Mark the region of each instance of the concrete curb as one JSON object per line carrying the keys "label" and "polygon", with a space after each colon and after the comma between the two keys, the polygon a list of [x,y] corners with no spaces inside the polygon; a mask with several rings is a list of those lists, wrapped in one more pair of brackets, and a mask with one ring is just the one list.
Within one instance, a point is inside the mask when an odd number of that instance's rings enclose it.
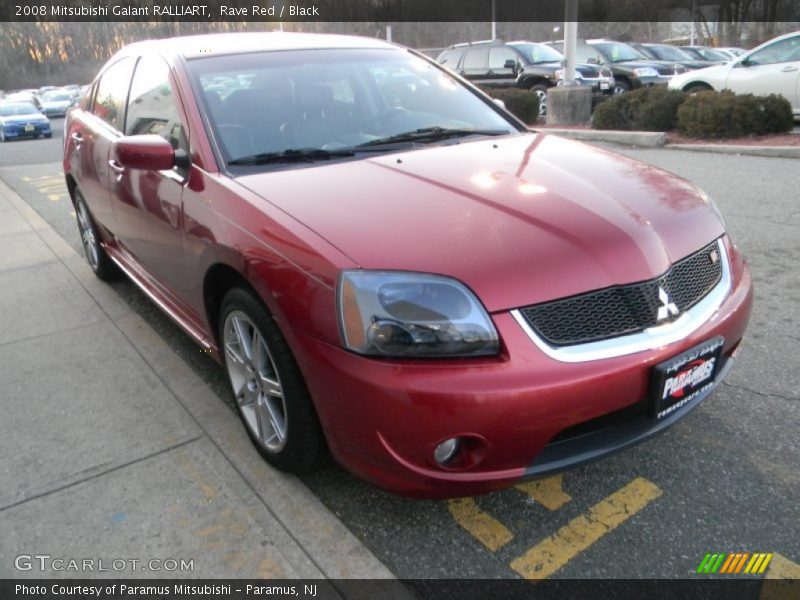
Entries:
{"label": "concrete curb", "polygon": [[[208,461],[247,510],[253,522],[259,525],[269,544],[278,548],[297,576],[313,578],[387,580],[388,586],[395,577],[298,478],[272,469],[262,460],[249,442],[236,414],[201,380],[142,317],[132,311],[112,288],[95,278],[87,264],[7,183],[0,178],[0,209],[5,204],[18,221],[22,234],[7,232],[3,235],[23,235],[33,239],[49,255],[38,259],[64,272],[81,303],[97,314],[96,321],[106,327],[113,326],[120,337],[130,344],[152,374],[154,380],[161,381],[177,406],[177,413],[184,410],[199,431],[189,442],[201,441]],[[393,584],[386,595],[397,599],[414,597]],[[344,597],[360,597],[357,590],[339,590]],[[105,477],[106,473],[99,467],[93,478]],[[87,422],[87,436],[91,434],[92,423]],[[20,263],[18,270],[33,267]],[[62,492],[56,489],[46,492],[55,495]],[[29,498],[23,498],[16,503],[23,504]],[[81,480],[69,484],[79,486]]]}
{"label": "concrete curb", "polygon": [[800,158],[800,146],[759,146],[737,145],[713,144],[667,144],[667,148],[671,149],[700,152],[707,152],[725,154],[753,156],[789,158]]}
{"label": "concrete curb", "polygon": [[671,149],[737,155],[788,158],[800,158],[800,146],[762,146],[715,144],[679,144],[667,143],[667,135],[663,132],[653,132],[581,129],[553,128],[533,129],[542,133],[550,133],[573,139],[585,141],[599,141],[639,147],[659,148],[664,147]]}
{"label": "concrete curb", "polygon": [[634,146],[656,148],[662,147],[666,144],[667,138],[666,134],[662,132],[652,132],[580,129],[556,128],[549,127],[536,130],[534,126],[535,130],[542,133],[549,133],[573,139],[585,141],[599,141],[615,143]]}

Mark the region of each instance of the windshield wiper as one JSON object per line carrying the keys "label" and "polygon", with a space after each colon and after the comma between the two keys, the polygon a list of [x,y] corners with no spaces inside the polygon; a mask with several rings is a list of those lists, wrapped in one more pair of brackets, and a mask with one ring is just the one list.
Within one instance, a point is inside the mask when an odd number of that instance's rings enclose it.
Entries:
{"label": "windshield wiper", "polygon": [[462,137],[473,135],[496,136],[503,135],[510,133],[507,129],[481,129],[429,127],[419,129],[369,141],[355,146],[356,149],[372,146],[405,142],[416,142],[435,141],[449,138]]}
{"label": "windshield wiper", "polygon": [[258,165],[274,163],[305,162],[311,162],[319,160],[327,160],[335,158],[354,156],[355,152],[351,149],[345,149],[327,150],[319,148],[302,148],[300,149],[289,149],[278,152],[260,153],[247,156],[239,157],[228,162],[229,165]]}

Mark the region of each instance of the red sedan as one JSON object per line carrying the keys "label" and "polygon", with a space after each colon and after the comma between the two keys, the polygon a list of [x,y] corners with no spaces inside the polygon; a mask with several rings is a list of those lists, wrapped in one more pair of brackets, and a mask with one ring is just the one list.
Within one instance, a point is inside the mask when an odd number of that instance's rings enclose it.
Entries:
{"label": "red sedan", "polygon": [[101,70],[83,102],[67,119],[64,167],[88,261],[101,279],[123,271],[192,337],[225,365],[246,431],[267,460],[280,469],[298,472],[315,467],[328,452],[345,467],[383,488],[408,495],[445,497],[485,492],[597,459],[660,433],[696,407],[730,371],[753,304],[751,277],[713,202],[689,182],[634,160],[527,128],[477,89],[413,51],[373,39],[305,34],[261,33],[190,37],[134,44],[122,50]]}

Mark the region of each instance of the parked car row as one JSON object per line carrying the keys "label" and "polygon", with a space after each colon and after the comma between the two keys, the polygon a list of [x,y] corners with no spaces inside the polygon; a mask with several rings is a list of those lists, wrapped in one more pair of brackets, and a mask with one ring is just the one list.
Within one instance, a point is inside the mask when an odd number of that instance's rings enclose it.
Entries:
{"label": "parked car row", "polygon": [[36,89],[25,89],[13,90],[7,93],[0,91],[0,142],[24,138],[52,138],[52,130],[49,117],[63,117],[71,107],[76,106],[84,96],[89,86],[68,85],[62,87],[46,86]]}
{"label": "parked car row", "polygon": [[87,86],[74,84],[63,86],[43,86],[37,89],[32,88],[13,90],[4,94],[0,92],[0,101],[32,103],[39,111],[49,117],[57,117],[64,116],[70,107],[77,105],[87,90]]}
{"label": "parked car row", "polygon": [[793,113],[796,119],[800,119],[800,31],[777,37],[749,51],[745,52],[729,62],[709,68],[690,72],[674,78],[670,83],[670,87],[692,93],[707,90],[718,90],[728,89],[738,93],[750,93],[758,95],[777,94],[784,96],[791,104]]}
{"label": "parked car row", "polygon": [[[547,89],[556,86],[563,77],[563,55],[559,48],[547,44],[522,41],[505,42],[497,40],[452,45],[439,54],[437,62],[478,85],[512,87],[527,89],[538,96],[540,116],[545,116],[547,107]],[[575,80],[579,85],[590,86],[597,94],[612,94],[615,88],[613,72],[606,66],[581,59],[576,67]]]}
{"label": "parked car row", "polygon": [[[578,85],[591,86],[596,94],[619,94],[645,86],[665,85],[691,92],[707,89],[730,89],[742,93],[766,94],[777,93],[786,96],[798,116],[800,111],[800,31],[773,39],[749,52],[736,47],[712,48],[701,46],[678,46],[662,43],[626,43],[603,39],[581,40],[577,43],[575,80]],[[518,41],[506,42],[495,40],[456,44],[442,51],[436,59],[438,63],[478,85],[512,87],[529,90],[539,97],[540,117],[547,113],[547,90],[563,82],[564,41],[544,42]]]}

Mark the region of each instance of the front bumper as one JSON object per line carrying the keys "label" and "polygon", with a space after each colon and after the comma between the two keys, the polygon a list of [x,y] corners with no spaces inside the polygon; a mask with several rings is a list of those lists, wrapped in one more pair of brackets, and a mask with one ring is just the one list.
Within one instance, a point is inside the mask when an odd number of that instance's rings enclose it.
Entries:
{"label": "front bumper", "polygon": [[637,77],[630,77],[633,89],[637,89],[643,87],[662,85],[668,85],[674,76],[675,75],[657,75],[659,76]]}
{"label": "front bumper", "polygon": [[[539,477],[609,455],[663,431],[695,408],[711,391],[712,387],[661,421],[652,420],[645,414],[652,367],[716,335],[724,336],[724,365],[714,382],[715,387],[730,370],[733,354],[742,338],[752,307],[752,286],[748,268],[729,246],[732,280],[731,291],[710,319],[685,338],[655,349],[612,358],[571,364],[551,358],[535,345],[508,311],[491,315],[505,345],[500,356],[491,359],[422,361],[376,360],[359,356],[310,337],[287,332],[305,376],[331,449],[338,461],[361,477],[392,492],[419,497],[451,497],[479,494],[506,487],[526,477]],[[465,436],[470,442],[470,460],[458,468],[441,467],[432,459],[436,445],[453,436]]]}
{"label": "front bumper", "polygon": [[52,135],[52,130],[50,124],[35,124],[30,128],[26,129],[25,125],[8,125],[2,126],[3,133],[6,139],[14,139],[26,137],[35,137],[39,135]]}

